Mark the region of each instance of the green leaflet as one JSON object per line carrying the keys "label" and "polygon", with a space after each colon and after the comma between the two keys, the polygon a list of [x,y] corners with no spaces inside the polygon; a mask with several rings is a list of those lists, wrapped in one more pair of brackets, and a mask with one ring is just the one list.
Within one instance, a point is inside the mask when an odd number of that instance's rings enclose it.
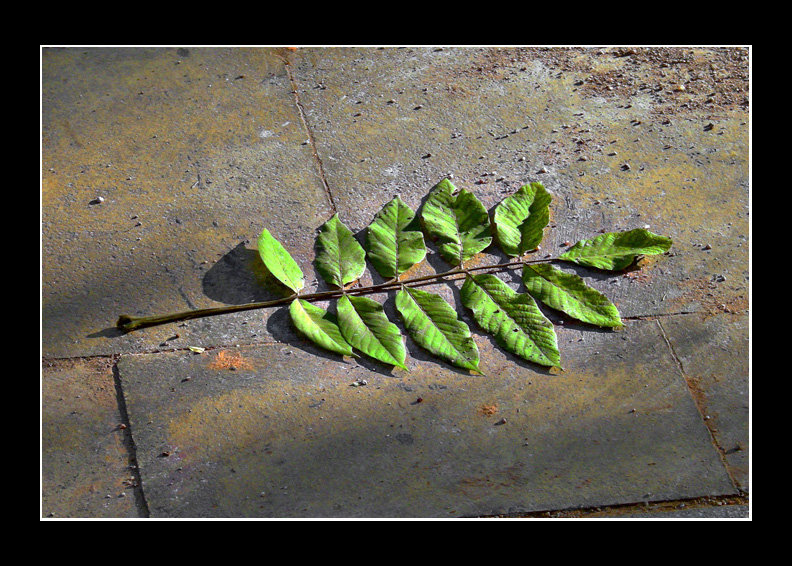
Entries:
{"label": "green leaflet", "polygon": [[295,327],[305,336],[324,349],[344,355],[355,356],[351,346],[344,339],[338,326],[336,317],[331,313],[302,299],[295,299],[290,306],[290,314]]}
{"label": "green leaflet", "polygon": [[489,246],[492,240],[489,216],[483,205],[472,192],[462,189],[455,195],[456,187],[445,178],[433,188],[422,208],[421,216],[428,234],[437,241],[440,254],[447,263],[456,266],[469,259]]}
{"label": "green leaflet", "polygon": [[300,268],[291,256],[281,244],[270,233],[267,229],[264,229],[258,239],[257,244],[260,257],[271,274],[275,277],[282,283],[290,288],[296,293],[300,291],[304,286],[304,276]]}
{"label": "green leaflet", "polygon": [[520,256],[526,252],[537,248],[542,240],[544,227],[549,223],[549,205],[552,198],[541,183],[531,183],[521,187],[517,192],[502,200],[496,207],[494,213],[494,221],[497,235],[500,246],[508,256]]}
{"label": "green leaflet", "polygon": [[348,343],[358,350],[385,363],[408,369],[405,364],[406,353],[400,332],[397,326],[388,320],[381,305],[375,301],[365,297],[349,296],[345,294],[338,301],[337,308],[339,325],[342,335]]}
{"label": "green leaflet", "polygon": [[320,229],[316,244],[317,252],[315,261],[317,270],[328,283],[341,287],[359,278],[365,270],[365,251],[356,239],[350,229],[340,221],[336,213]]}
{"label": "green leaflet", "polygon": [[473,311],[474,318],[483,329],[494,336],[497,342],[505,349],[527,360],[541,365],[560,367],[560,356],[557,345],[556,335],[552,323],[543,315],[530,295],[516,293],[497,277],[491,274],[468,275],[460,293],[463,304]]}
{"label": "green leaflet", "polygon": [[647,255],[663,253],[669,250],[672,245],[672,239],[657,235],[643,228],[622,232],[612,232],[603,234],[592,239],[579,241],[558,257],[561,259],[571,261],[581,265],[616,271],[623,269],[630,265],[638,255]]}
{"label": "green leaflet", "polygon": [[578,320],[603,327],[619,327],[623,326],[618,309],[610,300],[598,291],[588,286],[578,275],[561,271],[548,264],[537,264],[533,265],[525,264],[523,268],[522,278],[528,293],[536,299],[553,308],[561,311]]}
{"label": "green leaflet", "polygon": [[440,296],[429,292],[403,287],[396,296],[396,307],[403,320],[408,333],[415,342],[432,353],[448,361],[454,365],[481,373],[479,366],[479,352],[466,323],[458,319],[456,311]]}
{"label": "green leaflet", "polygon": [[399,197],[395,197],[378,212],[367,231],[365,245],[369,259],[380,275],[386,278],[393,278],[406,271],[423,259],[426,253],[423,235],[419,230],[412,229],[414,223],[415,213]]}

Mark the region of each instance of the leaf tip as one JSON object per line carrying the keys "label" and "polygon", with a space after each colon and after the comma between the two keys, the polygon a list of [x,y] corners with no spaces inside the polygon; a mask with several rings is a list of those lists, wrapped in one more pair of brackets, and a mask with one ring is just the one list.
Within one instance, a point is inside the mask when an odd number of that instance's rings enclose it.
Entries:
{"label": "leaf tip", "polygon": [[476,364],[471,367],[466,368],[471,372],[471,373],[486,377],[486,375],[484,371],[480,369],[479,365],[477,364]]}

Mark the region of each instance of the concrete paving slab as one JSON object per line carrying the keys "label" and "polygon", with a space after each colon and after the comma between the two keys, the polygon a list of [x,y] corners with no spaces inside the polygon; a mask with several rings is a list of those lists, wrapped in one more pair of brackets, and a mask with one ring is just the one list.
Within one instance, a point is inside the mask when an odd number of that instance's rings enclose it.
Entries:
{"label": "concrete paving slab", "polygon": [[126,424],[126,419],[119,407],[113,374],[113,360],[100,358],[89,360],[59,360],[46,363],[42,371],[42,430],[41,453],[42,464],[41,485],[42,489],[41,510],[43,517],[68,518],[126,518],[139,517],[144,507],[138,485],[130,432]]}
{"label": "concrete paving slab", "polygon": [[731,505],[727,506],[718,506],[690,509],[682,509],[671,511],[666,511],[626,514],[623,518],[662,519],[667,520],[690,519],[700,520],[719,519],[746,519],[750,517],[750,510],[748,506],[742,505]]}
{"label": "concrete paving slab", "polygon": [[[671,257],[645,259],[639,272],[608,278],[593,270],[575,268],[615,301],[624,317],[711,310],[737,312],[746,310],[748,291],[748,151],[747,76],[743,49],[644,49],[625,54],[617,49],[467,48],[418,47],[414,48],[303,49],[289,54],[300,97],[339,216],[356,231],[365,228],[378,208],[397,194],[416,210],[432,186],[449,174],[456,185],[474,191],[488,209],[526,182],[542,182],[554,196],[549,224],[540,254],[555,257],[570,243],[608,231],[645,227],[674,239]],[[495,262],[499,252],[493,247],[475,263]],[[723,279],[714,296],[702,290],[714,279]]]}
{"label": "concrete paving slab", "polygon": [[736,493],[656,322],[634,322],[622,333],[562,328],[558,339],[567,353],[564,373],[550,374],[487,345],[488,338],[477,336],[487,377],[468,375],[433,361],[410,361],[410,372],[391,371],[315,351],[308,343],[217,349],[199,354],[180,352],[122,357],[118,365],[136,444],[144,490],[152,517],[463,517]]}
{"label": "concrete paving slab", "polygon": [[[748,50],[740,48],[565,49],[416,47],[400,49],[87,48],[45,49],[42,54],[42,347],[45,374],[53,363],[93,364],[86,356],[113,356],[124,391],[117,404],[141,453],[144,505],[135,509],[142,516],[481,516],[747,492],[745,353],[748,300]],[[606,231],[646,226],[675,240],[671,254],[640,260],[639,269],[611,275],[571,267],[614,301],[629,324],[622,334],[582,328],[554,313],[566,372],[554,376],[514,359],[477,333],[487,378],[470,376],[438,361],[407,340],[409,373],[384,372],[377,361],[342,359],[321,353],[296,335],[283,308],[192,320],[121,334],[112,327],[119,314],[145,315],[276,298],[284,295],[257,257],[254,240],[265,227],[284,243],[306,273],[307,291],[327,289],[313,269],[315,230],[335,212],[360,236],[381,206],[398,193],[415,211],[436,181],[453,174],[452,182],[475,192],[488,209],[525,182],[540,181],[555,195],[541,255],[556,256],[575,240]],[[80,497],[84,477],[108,493],[121,476],[53,440],[44,454],[46,516],[129,515],[133,507],[100,508]],[[57,438],[59,390],[84,387],[81,370],[44,383],[44,437]],[[432,252],[413,274],[445,271],[448,267]],[[498,263],[505,257],[492,247],[470,264]],[[458,287],[440,285],[436,290],[458,307]],[[375,295],[395,322],[393,297]],[[502,277],[519,290],[519,276],[510,272]],[[56,509],[50,487],[64,486]],[[368,269],[362,284],[382,281]],[[208,348],[200,356],[187,350],[188,345]]]}
{"label": "concrete paving slab", "polygon": [[710,431],[736,485],[747,493],[749,489],[750,422],[749,343],[749,322],[747,314],[738,315],[722,314],[708,317],[693,315],[663,318],[660,322],[676,355],[706,424]]}
{"label": "concrete paving slab", "polygon": [[659,520],[711,520],[715,519],[742,520],[750,519],[751,515],[750,508],[741,497],[705,497],[692,500],[655,503],[651,502],[622,506],[603,508],[577,509],[539,513],[523,516],[506,516],[507,519],[535,518],[546,519],[588,519],[618,521],[638,519]]}
{"label": "concrete paving slab", "polygon": [[[328,216],[329,206],[278,49],[70,48],[42,51],[42,290],[43,354],[47,357],[67,357],[151,350],[179,333],[182,344],[208,345],[226,341],[224,324],[202,325],[194,333],[191,326],[150,329],[122,336],[113,329],[119,314],[148,315],[277,297],[284,291],[268,280],[255,253],[255,241],[264,226],[279,238],[289,239],[290,248],[309,274],[315,228]],[[266,324],[259,315],[234,316],[235,326],[247,321],[266,336]],[[228,265],[241,267],[229,281]]]}

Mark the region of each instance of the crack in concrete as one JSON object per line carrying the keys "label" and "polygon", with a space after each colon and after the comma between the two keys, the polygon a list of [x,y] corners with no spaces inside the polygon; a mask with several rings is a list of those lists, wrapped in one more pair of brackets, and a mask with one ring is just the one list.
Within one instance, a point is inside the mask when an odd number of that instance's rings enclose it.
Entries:
{"label": "crack in concrete", "polygon": [[660,313],[641,315],[636,315],[626,316],[620,317],[624,320],[651,321],[655,320],[661,317],[668,317],[684,315],[697,314],[697,311],[680,311],[678,312],[664,313]]}
{"label": "crack in concrete", "polygon": [[123,433],[123,441],[128,453],[129,468],[134,479],[135,485],[133,490],[136,508],[141,517],[146,518],[150,517],[150,512],[143,487],[141,474],[137,461],[137,449],[132,432],[131,423],[127,409],[118,367],[118,361],[120,355],[113,356],[112,372],[118,408],[121,419],[125,426]]}
{"label": "crack in concrete", "polygon": [[681,360],[675,350],[662,325],[661,321],[657,318],[656,322],[661,334],[678,369],[685,382],[692,399],[701,417],[702,422],[708,431],[712,444],[716,451],[735,490],[739,493],[743,492],[735,478],[732,470],[726,458],[726,451],[718,439],[717,434],[717,430],[711,424],[706,404],[706,395],[688,375]]}
{"label": "crack in concrete", "polygon": [[292,71],[290,62],[286,54],[281,54],[285,69],[289,79],[300,119],[308,137],[308,142],[311,147],[313,156],[317,166],[319,175],[333,214],[337,213],[335,202],[324,171],[323,163],[319,155],[314,136],[312,131],[308,123],[304,107],[299,96],[299,89],[297,81]]}

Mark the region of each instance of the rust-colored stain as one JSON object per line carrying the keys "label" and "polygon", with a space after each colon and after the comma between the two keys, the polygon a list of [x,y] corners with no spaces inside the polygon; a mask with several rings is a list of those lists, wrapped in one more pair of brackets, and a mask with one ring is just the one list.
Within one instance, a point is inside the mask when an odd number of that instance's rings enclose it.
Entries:
{"label": "rust-colored stain", "polygon": [[209,365],[210,369],[225,370],[238,370],[242,369],[249,370],[253,369],[252,364],[243,357],[240,353],[227,350],[220,350]]}
{"label": "rust-colored stain", "polygon": [[[685,375],[687,384],[696,405],[701,415],[707,418],[707,420],[711,417],[710,410],[708,406],[708,399],[705,391],[701,384],[701,377],[697,376]],[[712,429],[708,423],[708,428]]]}
{"label": "rust-colored stain", "polygon": [[486,496],[505,487],[507,488],[520,482],[523,477],[522,469],[525,463],[519,462],[515,464],[499,470],[477,476],[465,477],[459,480],[458,485],[459,490],[466,496],[472,499],[476,500]]}
{"label": "rust-colored stain", "polygon": [[481,416],[491,416],[498,413],[498,408],[496,404],[483,404],[477,408],[477,413]]}

